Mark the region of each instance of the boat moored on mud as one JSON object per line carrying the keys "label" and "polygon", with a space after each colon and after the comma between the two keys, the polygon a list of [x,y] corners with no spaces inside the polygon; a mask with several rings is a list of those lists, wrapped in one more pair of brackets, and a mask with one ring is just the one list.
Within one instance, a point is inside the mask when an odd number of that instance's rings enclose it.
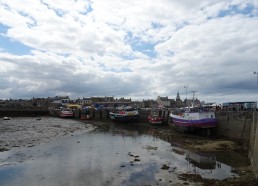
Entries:
{"label": "boat moored on mud", "polygon": [[177,111],[177,113],[173,112],[170,115],[171,123],[176,126],[176,128],[182,131],[192,131],[200,129],[216,128],[218,122],[216,118],[215,119],[215,114],[213,110],[202,108],[189,108],[189,109]]}
{"label": "boat moored on mud", "polygon": [[194,106],[194,95],[196,91],[192,91],[193,93],[192,103],[192,107],[189,107],[181,109],[176,110],[171,112],[170,116],[170,120],[172,124],[173,125],[179,130],[189,132],[198,130],[203,129],[208,129],[208,134],[207,132],[208,136],[211,128],[215,128],[217,126],[218,122],[216,118],[215,117],[215,113],[212,107],[204,105]]}
{"label": "boat moored on mud", "polygon": [[74,115],[73,110],[65,108],[61,109],[59,113],[59,117],[66,118],[70,118],[74,117]]}
{"label": "boat moored on mud", "polygon": [[130,106],[127,106],[123,107],[119,107],[114,110],[110,111],[109,116],[110,114],[110,119],[114,121],[135,121],[139,119],[139,114],[138,109],[134,108]]}
{"label": "boat moored on mud", "polygon": [[3,116],[3,120],[10,120],[10,117],[6,117],[8,116],[4,117]]}
{"label": "boat moored on mud", "polygon": [[150,115],[148,117],[148,121],[152,124],[162,124],[163,122],[163,116],[162,118],[159,114],[159,110],[155,109],[152,109]]}

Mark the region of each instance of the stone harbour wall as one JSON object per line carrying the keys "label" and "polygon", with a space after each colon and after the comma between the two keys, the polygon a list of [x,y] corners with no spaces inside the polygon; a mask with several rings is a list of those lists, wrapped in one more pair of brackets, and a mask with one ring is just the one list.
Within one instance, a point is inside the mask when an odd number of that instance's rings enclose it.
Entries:
{"label": "stone harbour wall", "polygon": [[215,130],[217,135],[239,140],[245,141],[249,141],[250,134],[252,122],[253,122],[253,112],[247,112],[241,111],[243,112],[229,111],[220,111],[215,113],[218,120],[218,126]]}
{"label": "stone harbour wall", "polygon": [[49,111],[45,109],[15,109],[11,110],[0,110],[0,118],[3,117],[28,117],[41,116],[48,115],[49,113]]}
{"label": "stone harbour wall", "polygon": [[216,129],[216,133],[218,136],[222,136],[233,139],[240,140],[240,142],[243,142],[247,144],[247,149],[249,153],[249,157],[253,170],[253,171],[256,176],[257,182],[258,180],[258,112],[256,111],[229,111],[225,112],[221,111],[220,112],[216,112],[216,119],[217,117],[219,123],[217,128]]}
{"label": "stone harbour wall", "polygon": [[257,182],[257,186],[258,184],[258,112],[254,112],[253,115],[253,121],[251,126],[250,137],[250,141],[249,156],[253,169],[254,172],[256,176]]}

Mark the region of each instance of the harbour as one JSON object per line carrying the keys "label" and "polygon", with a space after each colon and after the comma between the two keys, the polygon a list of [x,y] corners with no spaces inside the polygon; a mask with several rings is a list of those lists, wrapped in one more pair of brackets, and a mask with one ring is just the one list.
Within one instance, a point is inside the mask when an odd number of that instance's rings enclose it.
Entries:
{"label": "harbour", "polygon": [[90,120],[84,120],[65,118],[61,118],[50,116],[41,116],[41,120],[37,120],[37,117],[13,117],[9,120],[1,120],[1,131],[6,131],[1,134],[1,150],[0,157],[1,163],[0,170],[2,177],[0,180],[0,185],[34,185],[37,183],[43,185],[60,185],[64,184],[77,185],[82,185],[86,183],[89,185],[140,185],[144,184],[155,185],[197,185],[226,184],[230,182],[242,184],[255,184],[255,178],[250,169],[250,161],[248,155],[247,150],[239,146],[238,141],[215,138],[184,133],[174,130],[173,126],[165,125],[152,125],[146,122],[119,123],[110,121],[106,116],[104,111],[96,111],[95,117]]}
{"label": "harbour", "polygon": [[27,2],[16,0],[11,1],[3,0],[0,4],[0,62],[0,186],[78,186],[199,186],[258,186],[258,72],[257,65],[258,39],[258,1],[231,0],[221,1],[154,1],[92,1],[76,0]]}

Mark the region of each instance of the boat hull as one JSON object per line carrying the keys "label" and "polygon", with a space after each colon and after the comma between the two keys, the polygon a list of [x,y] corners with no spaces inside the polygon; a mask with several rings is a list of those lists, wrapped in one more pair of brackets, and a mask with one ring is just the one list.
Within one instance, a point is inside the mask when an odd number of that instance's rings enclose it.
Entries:
{"label": "boat hull", "polygon": [[139,119],[139,114],[138,110],[129,109],[127,110],[118,110],[112,111],[109,113],[110,117],[111,120],[114,121],[135,121]]}
{"label": "boat hull", "polygon": [[5,120],[11,120],[9,119],[11,118],[7,117],[2,118]]}
{"label": "boat hull", "polygon": [[71,111],[60,111],[59,116],[62,118],[70,118],[74,117],[74,113]]}
{"label": "boat hull", "polygon": [[216,118],[210,118],[194,119],[190,119],[186,117],[186,118],[175,115],[171,114],[173,115],[170,115],[171,123],[177,127],[179,129],[185,131],[192,131],[200,129],[214,128],[216,127],[218,122]]}
{"label": "boat hull", "polygon": [[114,121],[135,121],[139,119],[139,115],[121,115],[113,113],[110,113],[110,119]]}
{"label": "boat hull", "polygon": [[159,117],[150,117],[149,115],[148,119],[149,123],[154,124],[162,124],[163,122],[163,118]]}

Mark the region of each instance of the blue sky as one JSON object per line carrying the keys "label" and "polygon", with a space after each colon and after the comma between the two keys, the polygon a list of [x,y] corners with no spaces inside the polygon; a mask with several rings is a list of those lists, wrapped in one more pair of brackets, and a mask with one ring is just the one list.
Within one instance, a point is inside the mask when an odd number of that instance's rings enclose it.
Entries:
{"label": "blue sky", "polygon": [[150,99],[155,99],[155,93],[175,99],[178,90],[183,100],[186,96],[184,86],[189,85],[188,91],[195,90],[198,98],[203,101],[220,103],[231,101],[258,101],[258,86],[256,82],[256,75],[252,71],[258,71],[257,59],[258,47],[258,1],[248,0],[185,0],[179,1],[161,0],[157,2],[131,0],[126,2],[115,0],[108,1],[100,0],[89,1],[85,0],[65,0],[61,1],[39,0],[10,1],[2,0],[0,6],[0,99],[12,99],[39,97],[46,97],[60,95],[67,95],[72,98],[96,96],[110,96],[131,98],[135,100]]}
{"label": "blue sky", "polygon": [[0,46],[4,51],[15,55],[24,55],[29,54],[32,48],[29,47],[25,45],[18,41],[16,41],[12,39],[1,35],[0,38],[0,44],[1,42]]}

